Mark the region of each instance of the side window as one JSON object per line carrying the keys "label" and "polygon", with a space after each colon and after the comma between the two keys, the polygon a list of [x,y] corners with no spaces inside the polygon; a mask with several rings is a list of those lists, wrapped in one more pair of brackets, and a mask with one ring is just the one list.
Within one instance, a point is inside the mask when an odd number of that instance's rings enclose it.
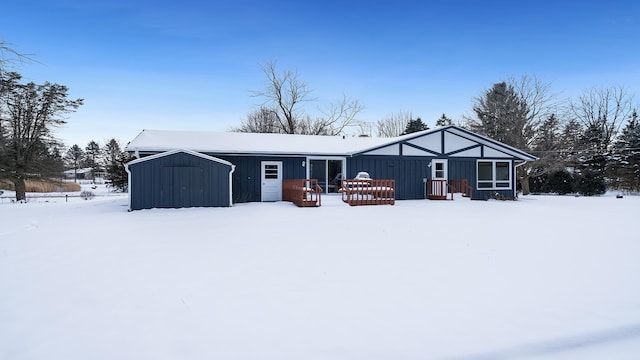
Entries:
{"label": "side window", "polygon": [[502,161],[494,160],[490,161],[486,160],[479,160],[477,163],[477,189],[511,189],[511,161]]}

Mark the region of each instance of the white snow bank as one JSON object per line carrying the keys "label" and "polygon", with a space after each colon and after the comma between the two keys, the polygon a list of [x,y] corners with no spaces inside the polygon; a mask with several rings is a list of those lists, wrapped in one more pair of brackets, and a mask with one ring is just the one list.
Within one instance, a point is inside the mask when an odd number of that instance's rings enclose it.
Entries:
{"label": "white snow bank", "polygon": [[127,211],[127,198],[100,197],[87,201],[16,204],[0,203],[0,359],[515,359],[633,359],[640,353],[640,289],[636,275],[640,273],[640,247],[636,226],[640,197],[526,197],[516,202],[455,200],[451,201],[397,201],[395,206],[349,207],[336,196],[323,196],[321,208],[299,208],[289,203],[242,204],[227,208]]}

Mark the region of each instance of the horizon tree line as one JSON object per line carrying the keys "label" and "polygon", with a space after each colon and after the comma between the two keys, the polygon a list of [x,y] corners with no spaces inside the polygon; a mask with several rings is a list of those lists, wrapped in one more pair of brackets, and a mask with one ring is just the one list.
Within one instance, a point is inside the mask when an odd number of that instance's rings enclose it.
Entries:
{"label": "horizon tree line", "polygon": [[[473,99],[472,114],[455,121],[443,114],[435,122],[435,126],[457,125],[538,156],[540,160],[518,167],[517,179],[523,195],[530,194],[532,185],[536,192],[552,188],[546,184],[571,175],[577,184],[577,176],[589,177],[590,181],[626,191],[640,191],[640,126],[637,113],[638,105],[623,87],[591,88],[576,98],[562,99],[551,91],[551,85],[535,77],[523,76],[497,82]],[[123,165],[132,158],[124,152],[118,140],[110,139],[102,146],[92,139],[83,149],[76,143],[67,149],[55,136],[54,129],[67,123],[65,115],[76,111],[83,103],[84,99],[69,99],[67,86],[47,82],[43,84],[23,83],[21,75],[9,68],[31,61],[29,56],[22,54],[0,40],[0,155],[0,178],[14,183],[17,201],[25,199],[25,180],[58,177],[62,170],[89,167],[97,171],[106,171],[115,188],[126,191],[126,175]],[[293,134],[336,135],[355,130],[369,137],[373,126],[378,137],[392,137],[429,129],[420,117],[404,110],[372,123],[357,119],[364,106],[346,95],[313,114],[308,111],[308,105],[316,101],[309,86],[293,71],[278,71],[276,61],[260,65],[266,79],[264,89],[250,92],[252,96],[262,100],[261,104],[247,115],[233,131]]]}

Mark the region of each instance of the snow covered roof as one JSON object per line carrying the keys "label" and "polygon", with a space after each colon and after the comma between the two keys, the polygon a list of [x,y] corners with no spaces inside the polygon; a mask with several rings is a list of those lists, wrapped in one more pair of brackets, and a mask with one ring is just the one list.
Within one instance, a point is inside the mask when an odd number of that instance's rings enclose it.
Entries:
{"label": "snow covered roof", "polygon": [[184,153],[188,154],[205,159],[205,160],[217,162],[226,165],[230,166],[231,168],[235,168],[235,165],[225,160],[210,156],[206,155],[202,153],[186,149],[177,149],[168,151],[145,157],[136,159],[131,161],[127,163],[127,166],[130,165],[155,159],[164,157],[178,153]]}
{"label": "snow covered roof", "polygon": [[[534,161],[536,157],[520,150],[491,139],[452,125],[409,134],[393,138],[350,137],[336,136],[301,135],[253,133],[151,130],[144,130],[129,143],[125,150],[131,152],[147,152],[151,153],[169,151],[177,149],[187,149],[197,152],[217,154],[237,154],[302,155],[343,156],[366,153],[369,151],[414,140],[420,138],[433,137],[439,132],[443,132],[463,138],[472,143],[486,145],[499,150],[503,155],[507,155],[526,161]],[[431,154],[442,154],[437,149]]]}
{"label": "snow covered roof", "polygon": [[93,171],[93,168],[77,168],[79,169],[74,169],[66,170],[62,173],[69,175],[80,174],[90,173],[89,172]]}
{"label": "snow covered roof", "polygon": [[375,138],[353,137],[302,135],[278,134],[219,132],[149,130],[144,130],[126,146],[126,151],[156,152],[178,149],[189,149],[196,152],[238,154],[278,154],[313,155],[317,154],[326,155],[346,155],[364,149],[379,146],[392,140],[387,138]]}

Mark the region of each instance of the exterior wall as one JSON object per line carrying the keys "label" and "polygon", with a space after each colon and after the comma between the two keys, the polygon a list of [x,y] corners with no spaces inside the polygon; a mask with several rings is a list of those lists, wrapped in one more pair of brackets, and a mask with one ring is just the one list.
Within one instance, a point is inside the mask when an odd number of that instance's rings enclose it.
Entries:
{"label": "exterior wall", "polygon": [[132,164],[128,167],[131,174],[129,191],[131,210],[155,208],[208,207],[229,206],[229,193],[230,189],[229,178],[230,166],[189,154],[180,152],[150,160]]}
{"label": "exterior wall", "polygon": [[241,156],[218,154],[207,154],[230,162],[236,166],[232,179],[233,193],[233,203],[257,202],[261,202],[261,161],[282,161],[283,165],[282,172],[283,179],[302,179],[306,177],[306,171],[301,163],[307,159],[304,157],[288,157],[266,156]]}
{"label": "exterior wall", "polygon": [[396,188],[395,192],[397,200],[416,199],[425,199],[425,184],[423,179],[432,177],[428,165],[432,157],[412,157],[363,155],[350,158],[347,159],[347,178],[353,178],[361,171],[367,171],[373,179],[394,179]]}
{"label": "exterior wall", "polygon": [[[448,159],[448,179],[466,179],[473,189],[472,200],[486,200],[492,193],[498,193],[507,197],[513,197],[513,188],[508,190],[477,190],[477,158],[455,157],[422,157],[382,156],[363,155],[347,159],[347,178],[353,178],[361,171],[367,171],[373,179],[394,179],[396,184],[396,200],[425,199],[425,184],[424,179],[431,179],[432,175],[429,163],[434,159]],[[516,185],[512,168],[512,187]]]}

